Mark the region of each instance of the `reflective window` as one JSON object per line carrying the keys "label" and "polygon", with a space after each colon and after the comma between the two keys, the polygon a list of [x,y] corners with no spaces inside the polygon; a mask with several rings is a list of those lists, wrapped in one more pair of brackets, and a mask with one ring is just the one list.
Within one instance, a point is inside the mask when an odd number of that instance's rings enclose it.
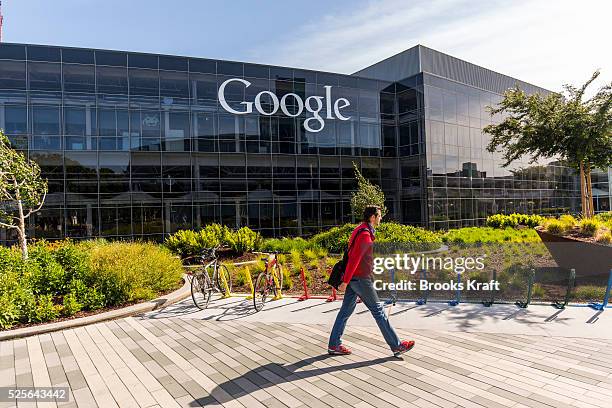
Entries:
{"label": "reflective window", "polygon": [[27,133],[27,111],[25,105],[8,105],[4,107],[4,113],[5,123],[4,130],[8,135],[12,135],[23,134]]}
{"label": "reflective window", "polygon": [[26,90],[26,79],[25,62],[9,61],[2,61],[0,64],[0,89],[17,89]]}
{"label": "reflective window", "polygon": [[9,44],[0,44],[0,59],[26,60],[25,46]]}
{"label": "reflective window", "polygon": [[76,65],[64,64],[63,68],[64,84],[64,90],[67,92],[88,92],[92,93],[95,92],[95,72],[93,66]]}
{"label": "reflective window", "polygon": [[62,87],[61,80],[61,64],[36,63],[33,62],[28,64],[30,90],[57,91],[61,91]]}
{"label": "reflective window", "polygon": [[158,71],[139,69],[129,69],[129,82],[130,94],[148,96],[159,96],[159,78]]}
{"label": "reflective window", "polygon": [[159,56],[159,69],[163,70],[182,71],[188,71],[188,62],[187,58],[167,56]]}
{"label": "reflective window", "polygon": [[80,135],[82,136],[86,134],[86,112],[85,108],[72,108],[66,107],[64,110],[64,133],[67,135]]}
{"label": "reflective window", "polygon": [[127,72],[125,68],[100,67],[99,65],[96,69],[98,89],[98,92],[109,94],[128,94],[128,87]]}
{"label": "reflective window", "polygon": [[189,98],[189,86],[187,73],[179,72],[168,72],[160,71],[160,93],[162,98],[165,97]]}
{"label": "reflective window", "polygon": [[130,53],[128,56],[128,63],[129,67],[148,68],[158,70],[158,58],[156,55],[142,54],[134,54]]}
{"label": "reflective window", "polygon": [[62,51],[62,61],[65,63],[93,64],[95,63],[94,55],[94,51],[85,49],[75,49],[63,48]]}
{"label": "reflective window", "polygon": [[59,62],[61,61],[60,52],[60,48],[41,46],[28,46],[28,59],[32,61],[40,61]]}
{"label": "reflective window", "polygon": [[32,109],[33,133],[40,135],[60,135],[60,116],[58,107],[53,107],[33,106]]}

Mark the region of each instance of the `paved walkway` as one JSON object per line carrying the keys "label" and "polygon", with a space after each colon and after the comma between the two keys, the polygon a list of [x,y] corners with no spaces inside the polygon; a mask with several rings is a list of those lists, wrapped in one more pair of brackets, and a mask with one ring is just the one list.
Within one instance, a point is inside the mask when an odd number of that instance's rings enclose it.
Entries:
{"label": "paved walkway", "polygon": [[[470,318],[471,326],[465,327],[451,318],[453,313],[473,313],[468,306],[446,311],[444,305],[429,305],[441,310],[411,309],[414,305],[398,306],[391,310],[391,319],[402,337],[416,339],[417,345],[403,360],[392,358],[371,318],[360,305],[345,334],[345,342],[354,349],[354,355],[329,357],[324,353],[331,322],[340,303],[324,304],[320,299],[297,303],[294,299],[267,304],[262,312],[253,315],[248,302],[237,299],[213,302],[207,311],[198,311],[187,301],[162,311],[23,339],[0,342],[0,386],[70,386],[71,401],[58,406],[139,407],[360,407],[555,407],[609,407],[612,400],[612,338],[586,338],[578,331],[553,335],[521,333],[518,327],[530,332],[534,325],[585,326],[606,323],[611,310],[603,313],[592,323],[581,320],[587,313],[577,309],[562,311],[570,321],[539,322],[536,307],[520,318],[504,319],[512,309],[483,311],[494,315],[482,319]],[[406,327],[430,324],[416,321],[417,311],[422,320],[439,320],[440,328]],[[504,322],[497,332],[488,325],[497,320]],[[1,402],[0,407],[15,405]],[[555,313],[549,306],[547,314]],[[607,334],[603,324],[600,332]]]}

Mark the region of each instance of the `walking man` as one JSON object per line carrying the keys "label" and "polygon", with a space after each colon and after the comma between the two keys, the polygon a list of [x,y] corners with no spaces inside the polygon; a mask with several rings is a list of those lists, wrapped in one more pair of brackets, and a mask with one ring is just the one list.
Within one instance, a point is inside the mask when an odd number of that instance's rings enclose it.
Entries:
{"label": "walking man", "polygon": [[382,216],[380,206],[369,206],[364,209],[363,222],[353,231],[349,240],[349,250],[347,266],[342,283],[338,289],[345,292],[343,302],[335,321],[330,337],[328,347],[328,354],[343,355],[351,354],[351,350],[341,344],[341,338],[348,320],[356,308],[357,295],[370,311],[377,323],[385,340],[396,357],[409,350],[415,345],[414,341],[400,341],[395,331],[390,324],[373,285],[373,245],[375,229],[381,222]]}

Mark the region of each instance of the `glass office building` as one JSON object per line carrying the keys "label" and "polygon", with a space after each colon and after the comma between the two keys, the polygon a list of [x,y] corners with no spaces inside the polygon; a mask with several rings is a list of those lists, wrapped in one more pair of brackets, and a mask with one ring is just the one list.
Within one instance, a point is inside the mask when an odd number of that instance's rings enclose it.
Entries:
{"label": "glass office building", "polygon": [[[159,239],[179,229],[196,228],[216,221],[232,227],[249,226],[267,236],[309,235],[323,228],[353,221],[349,202],[356,185],[353,170],[354,162],[368,179],[380,185],[387,196],[388,219],[433,228],[447,228],[481,224],[489,214],[500,212],[551,213],[578,209],[580,204],[578,184],[574,172],[554,161],[529,165],[526,161],[502,169],[499,155],[487,153],[482,127],[499,119],[490,117],[484,108],[499,101],[504,90],[517,84],[530,93],[548,91],[421,46],[417,46],[350,75],[218,60],[114,51],[3,43],[0,47],[0,125],[15,146],[38,163],[49,182],[49,192],[43,209],[29,220],[30,238],[94,237]],[[610,170],[593,175],[597,209],[610,209]],[[0,242],[7,243],[15,239],[10,231],[0,230]]]}

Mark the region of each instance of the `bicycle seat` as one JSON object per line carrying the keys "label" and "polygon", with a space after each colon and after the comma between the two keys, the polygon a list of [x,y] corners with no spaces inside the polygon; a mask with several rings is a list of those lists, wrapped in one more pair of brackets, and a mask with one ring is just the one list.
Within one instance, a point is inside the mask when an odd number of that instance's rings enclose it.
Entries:
{"label": "bicycle seat", "polygon": [[266,257],[260,259],[263,261],[268,261],[268,258]]}

